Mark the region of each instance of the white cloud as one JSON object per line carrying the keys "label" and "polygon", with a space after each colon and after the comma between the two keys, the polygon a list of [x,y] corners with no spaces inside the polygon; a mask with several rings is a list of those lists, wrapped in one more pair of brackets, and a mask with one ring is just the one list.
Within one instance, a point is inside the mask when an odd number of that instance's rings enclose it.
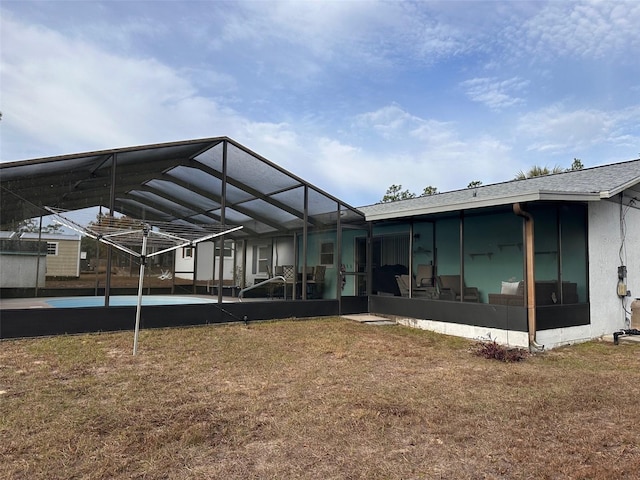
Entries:
{"label": "white cloud", "polygon": [[408,132],[418,127],[423,123],[421,119],[410,114],[397,105],[392,104],[371,112],[367,112],[359,115],[354,119],[353,126],[359,129],[371,129],[385,139],[391,139],[399,135],[404,136]]}
{"label": "white cloud", "polygon": [[[19,131],[38,139],[49,154],[67,153],[84,149],[103,148],[227,133],[230,127],[241,124],[236,113],[206,98],[199,96],[189,78],[153,59],[126,58],[105,52],[90,43],[70,39],[50,30],[24,25],[5,18],[3,22],[3,41],[16,47],[4,50],[2,58],[3,114],[3,129]],[[28,142],[19,141],[12,136],[3,139],[3,159],[32,154]]]}
{"label": "white cloud", "polygon": [[573,152],[592,146],[607,144],[614,147],[632,146],[634,136],[638,140],[635,130],[640,119],[640,105],[617,111],[605,111],[594,109],[584,109],[566,110],[561,103],[522,115],[516,129],[528,149],[544,153],[554,153]]}
{"label": "white cloud", "polygon": [[531,52],[541,57],[552,55],[567,57],[573,56],[606,59],[611,58],[626,59],[627,62],[634,62],[640,47],[640,31],[637,26],[640,22],[640,2],[631,2],[589,1],[585,2],[550,2],[537,14],[525,22],[522,27],[527,52]]}
{"label": "white cloud", "polygon": [[[360,114],[351,126],[358,131],[375,131],[382,139],[382,143],[368,144],[366,150],[342,144],[336,141],[325,140],[319,148],[325,155],[323,161],[317,164],[324,166],[324,173],[320,171],[316,174],[330,179],[329,184],[344,186],[344,179],[348,178],[353,190],[361,191],[373,203],[381,198],[390,184],[401,184],[413,192],[420,193],[425,186],[432,185],[443,191],[466,187],[471,180],[480,180],[486,183],[505,180],[505,165],[511,164],[511,147],[498,139],[486,134],[463,135],[454,123],[421,118],[406,111],[395,103],[374,111]],[[328,156],[329,146],[332,154]]]}
{"label": "white cloud", "polygon": [[500,110],[505,108],[524,104],[525,99],[512,95],[525,89],[529,82],[519,77],[514,77],[505,80],[501,80],[494,78],[483,77],[481,78],[475,78],[463,81],[460,85],[466,92],[467,96],[472,100],[484,104],[492,110]]}

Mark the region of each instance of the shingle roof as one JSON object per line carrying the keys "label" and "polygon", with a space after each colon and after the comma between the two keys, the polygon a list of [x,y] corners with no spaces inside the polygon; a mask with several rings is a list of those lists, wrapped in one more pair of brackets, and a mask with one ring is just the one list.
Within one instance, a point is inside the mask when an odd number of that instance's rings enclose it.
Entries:
{"label": "shingle roof", "polygon": [[437,194],[400,201],[376,204],[358,208],[370,220],[397,218],[418,215],[509,204],[516,202],[543,200],[596,201],[605,198],[609,198],[627,189],[640,184],[640,159],[630,161],[521,180],[517,180]]}

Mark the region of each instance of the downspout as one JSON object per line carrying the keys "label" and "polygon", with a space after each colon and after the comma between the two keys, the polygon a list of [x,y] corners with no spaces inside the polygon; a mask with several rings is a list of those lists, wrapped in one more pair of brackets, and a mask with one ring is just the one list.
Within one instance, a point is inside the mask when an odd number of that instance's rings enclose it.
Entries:
{"label": "downspout", "polygon": [[545,347],[536,342],[536,310],[535,287],[535,266],[534,231],[534,221],[531,214],[523,210],[522,206],[518,203],[513,203],[513,210],[515,214],[525,219],[524,227],[525,243],[525,271],[527,290],[527,294],[526,298],[527,304],[527,315],[528,325],[529,347],[529,351],[542,351]]}

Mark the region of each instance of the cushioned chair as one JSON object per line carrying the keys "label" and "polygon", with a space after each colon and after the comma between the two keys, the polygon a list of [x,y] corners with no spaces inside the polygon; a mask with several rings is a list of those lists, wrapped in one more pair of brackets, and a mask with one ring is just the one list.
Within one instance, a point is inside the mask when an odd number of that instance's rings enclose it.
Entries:
{"label": "cushioned chair", "polygon": [[464,295],[462,295],[460,290],[461,282],[460,275],[438,275],[437,280],[438,287],[440,294],[439,299],[457,301],[462,300],[466,302],[479,302],[479,290],[475,287],[471,287],[463,286],[464,290]]}
{"label": "cushioned chair", "polygon": [[[397,275],[395,276],[401,296],[409,297],[409,282],[410,278],[409,275]],[[428,296],[427,288],[421,288],[417,287],[413,289],[412,297],[424,297]]]}
{"label": "cushioned chair", "polygon": [[501,293],[488,293],[488,300],[490,304],[513,306],[524,306],[524,281],[518,282],[502,282],[501,287]]}
{"label": "cushioned chair", "polygon": [[[562,282],[562,299],[558,291],[558,281],[536,281],[535,286],[535,294],[536,306],[542,306],[553,305],[561,303],[566,304],[573,304],[578,303],[577,284],[572,282]],[[501,289],[501,293],[489,293],[488,300],[490,304],[513,306],[525,306],[525,288],[524,281],[518,282],[502,282]]]}
{"label": "cushioned chair", "polygon": [[434,272],[433,265],[421,264],[417,265],[416,280],[416,286],[421,287],[430,287],[434,286]]}

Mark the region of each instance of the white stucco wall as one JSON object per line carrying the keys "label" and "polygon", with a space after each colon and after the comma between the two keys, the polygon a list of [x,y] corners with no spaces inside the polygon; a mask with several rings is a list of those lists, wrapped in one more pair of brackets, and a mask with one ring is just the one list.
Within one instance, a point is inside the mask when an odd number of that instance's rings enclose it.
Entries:
{"label": "white stucco wall", "polygon": [[528,333],[503,330],[499,329],[460,324],[432,320],[428,320],[400,317],[394,317],[399,324],[443,334],[478,340],[490,338],[496,340],[497,343],[513,347],[528,348]]}
{"label": "white stucco wall", "polygon": [[617,267],[624,264],[627,268],[627,288],[631,293],[631,297],[624,298],[624,306],[628,312],[632,301],[635,297],[640,297],[640,212],[638,203],[633,207],[623,206],[622,213],[624,220],[624,233],[621,229],[621,217],[620,200],[619,196],[611,201],[603,201],[590,205],[589,212],[589,273],[591,320],[591,337],[597,337],[626,327],[625,318],[631,316],[623,309],[623,303],[617,295],[618,276]]}

